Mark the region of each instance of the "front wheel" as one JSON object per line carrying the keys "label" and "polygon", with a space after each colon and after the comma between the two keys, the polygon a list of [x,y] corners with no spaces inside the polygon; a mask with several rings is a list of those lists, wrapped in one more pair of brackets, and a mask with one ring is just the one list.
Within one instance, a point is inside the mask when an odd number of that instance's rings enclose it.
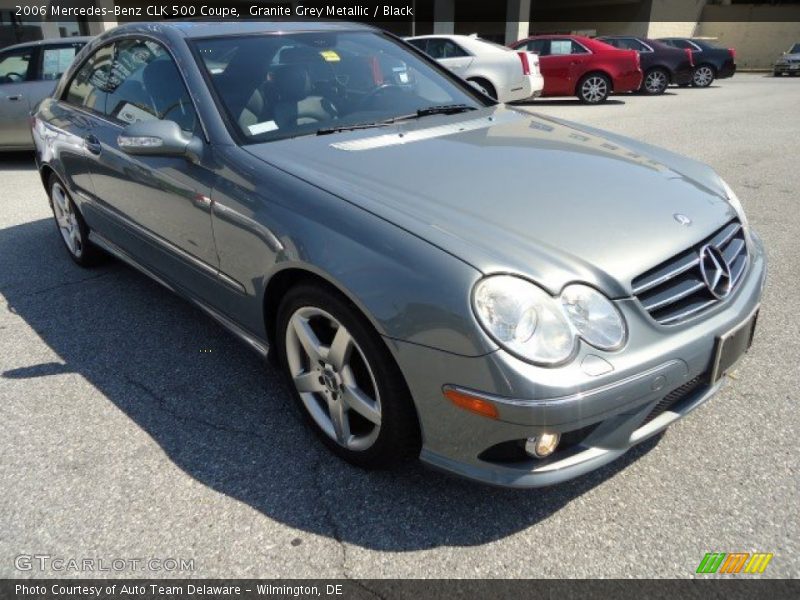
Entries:
{"label": "front wheel", "polygon": [[420,437],[416,416],[406,384],[388,349],[373,328],[351,304],[337,294],[317,285],[303,284],[289,291],[280,304],[276,337],[279,361],[295,397],[312,428],[332,451],[352,464],[366,468],[382,468],[419,454]]}
{"label": "front wheel", "polygon": [[659,95],[665,92],[669,84],[669,74],[665,70],[656,68],[651,70],[646,73],[642,87],[644,92],[649,95]]}
{"label": "front wheel", "polygon": [[598,104],[606,101],[611,91],[611,81],[607,76],[598,73],[588,75],[579,82],[577,95],[580,100],[587,104]]}
{"label": "front wheel", "polygon": [[711,85],[715,79],[715,73],[712,67],[705,65],[701,65],[695,69],[693,75],[692,86],[700,88],[705,88]]}

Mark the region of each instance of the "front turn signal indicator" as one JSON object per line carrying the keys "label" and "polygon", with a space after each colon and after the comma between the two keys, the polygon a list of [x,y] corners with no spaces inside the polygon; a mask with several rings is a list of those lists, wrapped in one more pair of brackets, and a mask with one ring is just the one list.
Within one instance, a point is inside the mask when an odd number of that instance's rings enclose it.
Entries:
{"label": "front turn signal indicator", "polygon": [[455,405],[463,409],[478,415],[492,419],[497,419],[499,415],[496,406],[490,402],[479,397],[449,387],[445,387],[443,392],[444,396]]}

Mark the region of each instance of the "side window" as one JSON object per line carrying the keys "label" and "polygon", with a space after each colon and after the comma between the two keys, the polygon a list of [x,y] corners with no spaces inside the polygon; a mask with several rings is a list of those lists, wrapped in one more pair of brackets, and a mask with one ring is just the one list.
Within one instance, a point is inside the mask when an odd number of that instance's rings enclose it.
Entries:
{"label": "side window", "polygon": [[640,52],[652,52],[652,50],[646,45],[640,41],[636,39],[631,39],[631,45],[630,49],[636,50]]}
{"label": "side window", "polygon": [[416,39],[414,40],[408,40],[409,43],[418,49],[424,52],[427,52],[427,39]]}
{"label": "side window", "polygon": [[38,78],[41,80],[53,81],[59,79],[63,73],[67,70],[73,61],[75,56],[80,49],[80,45],[69,45],[71,46],[51,47],[46,47],[42,49],[40,74]]}
{"label": "side window", "polygon": [[541,56],[545,56],[549,54],[549,40],[541,39],[527,41],[526,48],[528,51],[533,52]]}
{"label": "side window", "polygon": [[686,40],[671,40],[671,45],[679,48],[688,49],[692,51],[696,51],[699,49],[690,42]]}
{"label": "side window", "polygon": [[438,60],[441,59],[468,56],[468,54],[459,46],[450,40],[438,38],[428,39],[427,53],[433,58]]}
{"label": "side window", "polygon": [[602,42],[612,46],[619,49],[624,48],[623,43],[625,42],[622,40],[617,38],[613,38],[609,39],[597,38]]}
{"label": "side window", "polygon": [[566,39],[567,40],[555,39],[551,39],[550,42],[550,54],[555,56],[562,55],[568,55],[573,54],[573,44],[572,40]]}
{"label": "side window", "polygon": [[34,52],[33,48],[11,51],[0,54],[0,84],[7,83],[17,83],[29,80],[32,74],[32,63]]}
{"label": "side window", "polygon": [[153,41],[135,38],[122,40],[116,43],[116,49],[111,71],[109,93],[105,111],[109,117],[125,124],[148,120],[170,120],[175,122],[185,131],[194,131],[197,123],[197,117],[191,100],[179,71],[172,58],[161,45]]}
{"label": "side window", "polygon": [[68,85],[64,98],[66,102],[92,110],[101,114],[105,112],[106,99],[109,89],[109,81],[113,51],[113,45],[107,45],[96,51],[81,67]]}
{"label": "side window", "polygon": [[571,41],[571,54],[587,54],[588,50],[578,43],[574,41]]}

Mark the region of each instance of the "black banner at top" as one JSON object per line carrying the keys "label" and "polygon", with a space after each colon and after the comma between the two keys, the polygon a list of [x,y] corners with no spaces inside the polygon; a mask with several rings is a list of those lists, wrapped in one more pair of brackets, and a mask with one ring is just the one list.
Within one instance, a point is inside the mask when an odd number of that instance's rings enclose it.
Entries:
{"label": "black banner at top", "polygon": [[600,0],[590,3],[583,0],[530,0],[529,10],[525,10],[526,2],[518,0],[228,0],[223,2],[199,0],[0,0],[0,8],[19,21],[51,20],[60,21],[75,19],[94,21],[147,21],[169,19],[231,20],[244,19],[273,20],[348,20],[379,23],[399,23],[455,21],[461,23],[500,23],[526,21],[541,23],[666,22],[729,21],[734,22],[800,22],[800,2],[788,0],[725,4],[717,2],[658,2],[654,0]]}

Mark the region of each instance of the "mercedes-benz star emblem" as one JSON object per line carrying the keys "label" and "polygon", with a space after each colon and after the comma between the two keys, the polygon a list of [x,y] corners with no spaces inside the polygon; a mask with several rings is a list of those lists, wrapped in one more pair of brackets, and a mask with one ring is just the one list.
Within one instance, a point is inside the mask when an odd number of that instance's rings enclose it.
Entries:
{"label": "mercedes-benz star emblem", "polygon": [[732,280],[730,268],[721,251],[714,246],[708,244],[701,248],[699,255],[700,261],[700,270],[705,283],[712,295],[719,299],[726,297],[730,293]]}
{"label": "mercedes-benz star emblem", "polygon": [[674,213],[673,217],[680,225],[688,226],[692,224],[692,220],[687,216],[683,214],[679,213]]}

